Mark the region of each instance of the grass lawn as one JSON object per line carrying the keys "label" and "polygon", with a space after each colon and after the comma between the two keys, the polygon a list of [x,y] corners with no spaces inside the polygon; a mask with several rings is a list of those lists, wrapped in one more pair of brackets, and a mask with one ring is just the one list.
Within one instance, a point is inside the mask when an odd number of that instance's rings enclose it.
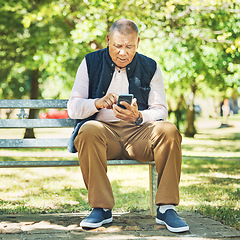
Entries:
{"label": "grass lawn", "polygon": [[[184,137],[182,145],[183,153],[182,175],[180,186],[180,192],[181,200],[177,210],[183,210],[196,211],[210,217],[214,218],[239,230],[240,230],[240,141],[240,117],[234,117],[228,122],[234,126],[226,128],[219,128],[221,121],[198,119],[197,124],[199,133],[192,139]],[[80,171],[78,167],[70,168],[48,168],[16,169],[0,169],[0,214],[21,213],[41,213],[64,212],[76,212],[90,210],[87,200],[87,191],[85,188]],[[149,200],[148,193],[149,189],[148,176],[148,166],[109,166],[108,174],[112,184],[115,197],[115,204],[114,211],[137,211],[149,209]],[[76,159],[76,155],[70,154],[64,149],[49,149],[43,150],[35,149],[23,150],[0,150],[0,156],[1,160],[33,160],[37,158],[39,160]],[[2,138],[10,133],[5,131],[0,133]],[[38,132],[39,136],[48,133],[44,132]]]}

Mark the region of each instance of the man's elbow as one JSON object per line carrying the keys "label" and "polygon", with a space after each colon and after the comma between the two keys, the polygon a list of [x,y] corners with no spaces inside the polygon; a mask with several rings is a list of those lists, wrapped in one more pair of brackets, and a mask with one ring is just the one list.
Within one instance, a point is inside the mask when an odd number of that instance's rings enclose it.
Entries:
{"label": "man's elbow", "polygon": [[168,117],[168,112],[167,108],[166,108],[163,113],[163,120],[166,121]]}
{"label": "man's elbow", "polygon": [[71,103],[69,100],[67,104],[67,109],[68,115],[71,119],[75,119],[74,112],[72,109],[71,104]]}
{"label": "man's elbow", "polygon": [[72,111],[68,109],[67,110],[69,118],[74,119],[74,115]]}

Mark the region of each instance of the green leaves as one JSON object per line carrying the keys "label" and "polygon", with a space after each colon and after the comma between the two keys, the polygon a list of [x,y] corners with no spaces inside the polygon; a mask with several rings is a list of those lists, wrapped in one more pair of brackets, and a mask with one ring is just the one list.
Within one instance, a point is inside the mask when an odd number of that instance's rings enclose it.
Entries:
{"label": "green leaves", "polygon": [[[238,23],[240,17],[239,0],[217,0],[191,1],[167,0],[161,1],[151,0],[147,1],[135,0],[78,1],[70,0],[48,1],[11,0],[1,2],[0,15],[0,56],[1,84],[2,90],[0,94],[1,98],[20,98],[29,95],[31,78],[29,77],[30,71],[39,68],[39,86],[43,97],[68,97],[73,83],[77,68],[86,54],[92,51],[106,47],[106,37],[113,22],[119,18],[128,18],[134,20],[139,27],[141,40],[140,42],[139,51],[155,59],[159,64],[163,72],[168,98],[174,101],[173,105],[178,105],[177,101],[183,94],[186,102],[191,95],[193,87],[198,95],[204,95],[208,89],[221,92],[229,88],[239,88],[240,27]],[[49,85],[55,90],[50,91]],[[11,91],[6,89],[12,87]],[[23,83],[21,79],[26,79]]]}

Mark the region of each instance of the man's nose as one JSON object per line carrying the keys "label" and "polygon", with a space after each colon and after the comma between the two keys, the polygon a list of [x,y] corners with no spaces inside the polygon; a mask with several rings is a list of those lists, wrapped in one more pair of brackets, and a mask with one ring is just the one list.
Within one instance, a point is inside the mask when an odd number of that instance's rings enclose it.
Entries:
{"label": "man's nose", "polygon": [[121,55],[125,55],[126,53],[125,49],[120,49],[119,54]]}

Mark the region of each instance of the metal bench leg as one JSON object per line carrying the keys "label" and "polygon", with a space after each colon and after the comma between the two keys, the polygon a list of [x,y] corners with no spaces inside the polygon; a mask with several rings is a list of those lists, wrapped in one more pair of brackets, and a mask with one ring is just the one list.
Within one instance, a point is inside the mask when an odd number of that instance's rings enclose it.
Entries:
{"label": "metal bench leg", "polygon": [[150,163],[149,168],[149,182],[150,198],[150,214],[153,216],[157,215],[156,214],[156,210],[157,206],[155,204],[155,197],[157,189],[157,173],[155,165],[151,165]]}

